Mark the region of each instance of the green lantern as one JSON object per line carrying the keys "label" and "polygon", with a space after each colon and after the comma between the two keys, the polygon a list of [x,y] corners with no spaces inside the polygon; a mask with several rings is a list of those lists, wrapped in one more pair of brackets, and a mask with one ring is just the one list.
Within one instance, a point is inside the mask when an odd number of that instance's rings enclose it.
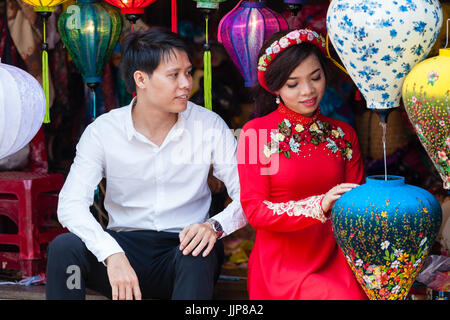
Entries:
{"label": "green lantern", "polygon": [[95,88],[101,81],[105,65],[108,61],[116,45],[122,30],[122,18],[118,9],[102,1],[92,0],[79,0],[73,5],[67,7],[61,15],[58,21],[58,28],[62,41],[69,52],[77,68],[82,75],[84,81],[91,90],[93,107],[91,109],[91,114],[92,118],[96,118]]}
{"label": "green lantern", "polygon": [[84,81],[89,86],[100,82],[106,62],[108,61],[116,45],[122,30],[122,18],[118,9],[102,1],[92,0],[80,0],[73,5],[67,7],[61,15],[58,21],[58,28],[62,41],[69,52],[76,66],[82,75]]}

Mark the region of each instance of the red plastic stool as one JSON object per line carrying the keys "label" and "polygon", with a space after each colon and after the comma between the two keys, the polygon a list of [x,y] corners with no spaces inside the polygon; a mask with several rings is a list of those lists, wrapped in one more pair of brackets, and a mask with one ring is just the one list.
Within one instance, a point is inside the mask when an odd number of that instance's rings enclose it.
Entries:
{"label": "red plastic stool", "polygon": [[64,177],[60,174],[45,174],[29,172],[0,172],[0,215],[8,216],[17,226],[18,234],[0,234],[0,245],[13,245],[18,246],[19,252],[12,252],[0,251],[0,268],[5,269],[16,269],[21,271],[23,277],[35,275],[45,271],[45,267],[46,253],[41,253],[41,244],[50,243],[57,235],[68,231],[57,224],[52,228],[44,225],[49,216],[57,211],[58,193],[61,189],[64,183]]}

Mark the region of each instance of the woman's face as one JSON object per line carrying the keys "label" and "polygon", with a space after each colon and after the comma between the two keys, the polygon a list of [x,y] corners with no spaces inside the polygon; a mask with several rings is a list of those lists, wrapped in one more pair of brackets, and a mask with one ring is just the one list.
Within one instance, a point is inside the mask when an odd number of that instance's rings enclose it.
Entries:
{"label": "woman's face", "polygon": [[326,85],[326,81],[324,72],[318,59],[315,54],[311,54],[297,66],[297,67],[290,75],[288,79],[281,89],[275,92],[280,96],[285,106],[294,111],[300,114],[308,117],[312,117],[317,109],[325,91]]}

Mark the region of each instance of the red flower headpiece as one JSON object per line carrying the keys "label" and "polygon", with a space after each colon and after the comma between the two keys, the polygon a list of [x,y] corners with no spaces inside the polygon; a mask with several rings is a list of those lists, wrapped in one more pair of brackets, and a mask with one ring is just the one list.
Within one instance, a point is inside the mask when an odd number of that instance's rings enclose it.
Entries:
{"label": "red flower headpiece", "polygon": [[307,42],[311,43],[315,45],[326,55],[326,41],[324,37],[314,31],[307,29],[300,29],[292,31],[278,40],[274,42],[266,49],[265,54],[260,57],[258,65],[258,79],[261,86],[269,92],[275,95],[275,93],[269,90],[266,83],[265,78],[265,72],[267,68],[274,59],[282,52],[286,49],[294,45],[299,44],[303,42]]}

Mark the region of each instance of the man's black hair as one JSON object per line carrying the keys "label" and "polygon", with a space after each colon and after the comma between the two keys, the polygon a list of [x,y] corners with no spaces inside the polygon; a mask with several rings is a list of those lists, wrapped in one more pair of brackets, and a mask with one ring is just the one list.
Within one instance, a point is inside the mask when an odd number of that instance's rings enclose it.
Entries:
{"label": "man's black hair", "polygon": [[182,37],[162,27],[153,27],[145,31],[132,32],[124,39],[121,45],[121,63],[120,68],[121,76],[124,81],[127,91],[131,93],[136,91],[136,86],[134,78],[134,72],[138,70],[145,72],[150,76],[159,65],[162,59],[168,58],[173,53],[175,49],[186,52],[191,61],[191,54],[188,46]]}

